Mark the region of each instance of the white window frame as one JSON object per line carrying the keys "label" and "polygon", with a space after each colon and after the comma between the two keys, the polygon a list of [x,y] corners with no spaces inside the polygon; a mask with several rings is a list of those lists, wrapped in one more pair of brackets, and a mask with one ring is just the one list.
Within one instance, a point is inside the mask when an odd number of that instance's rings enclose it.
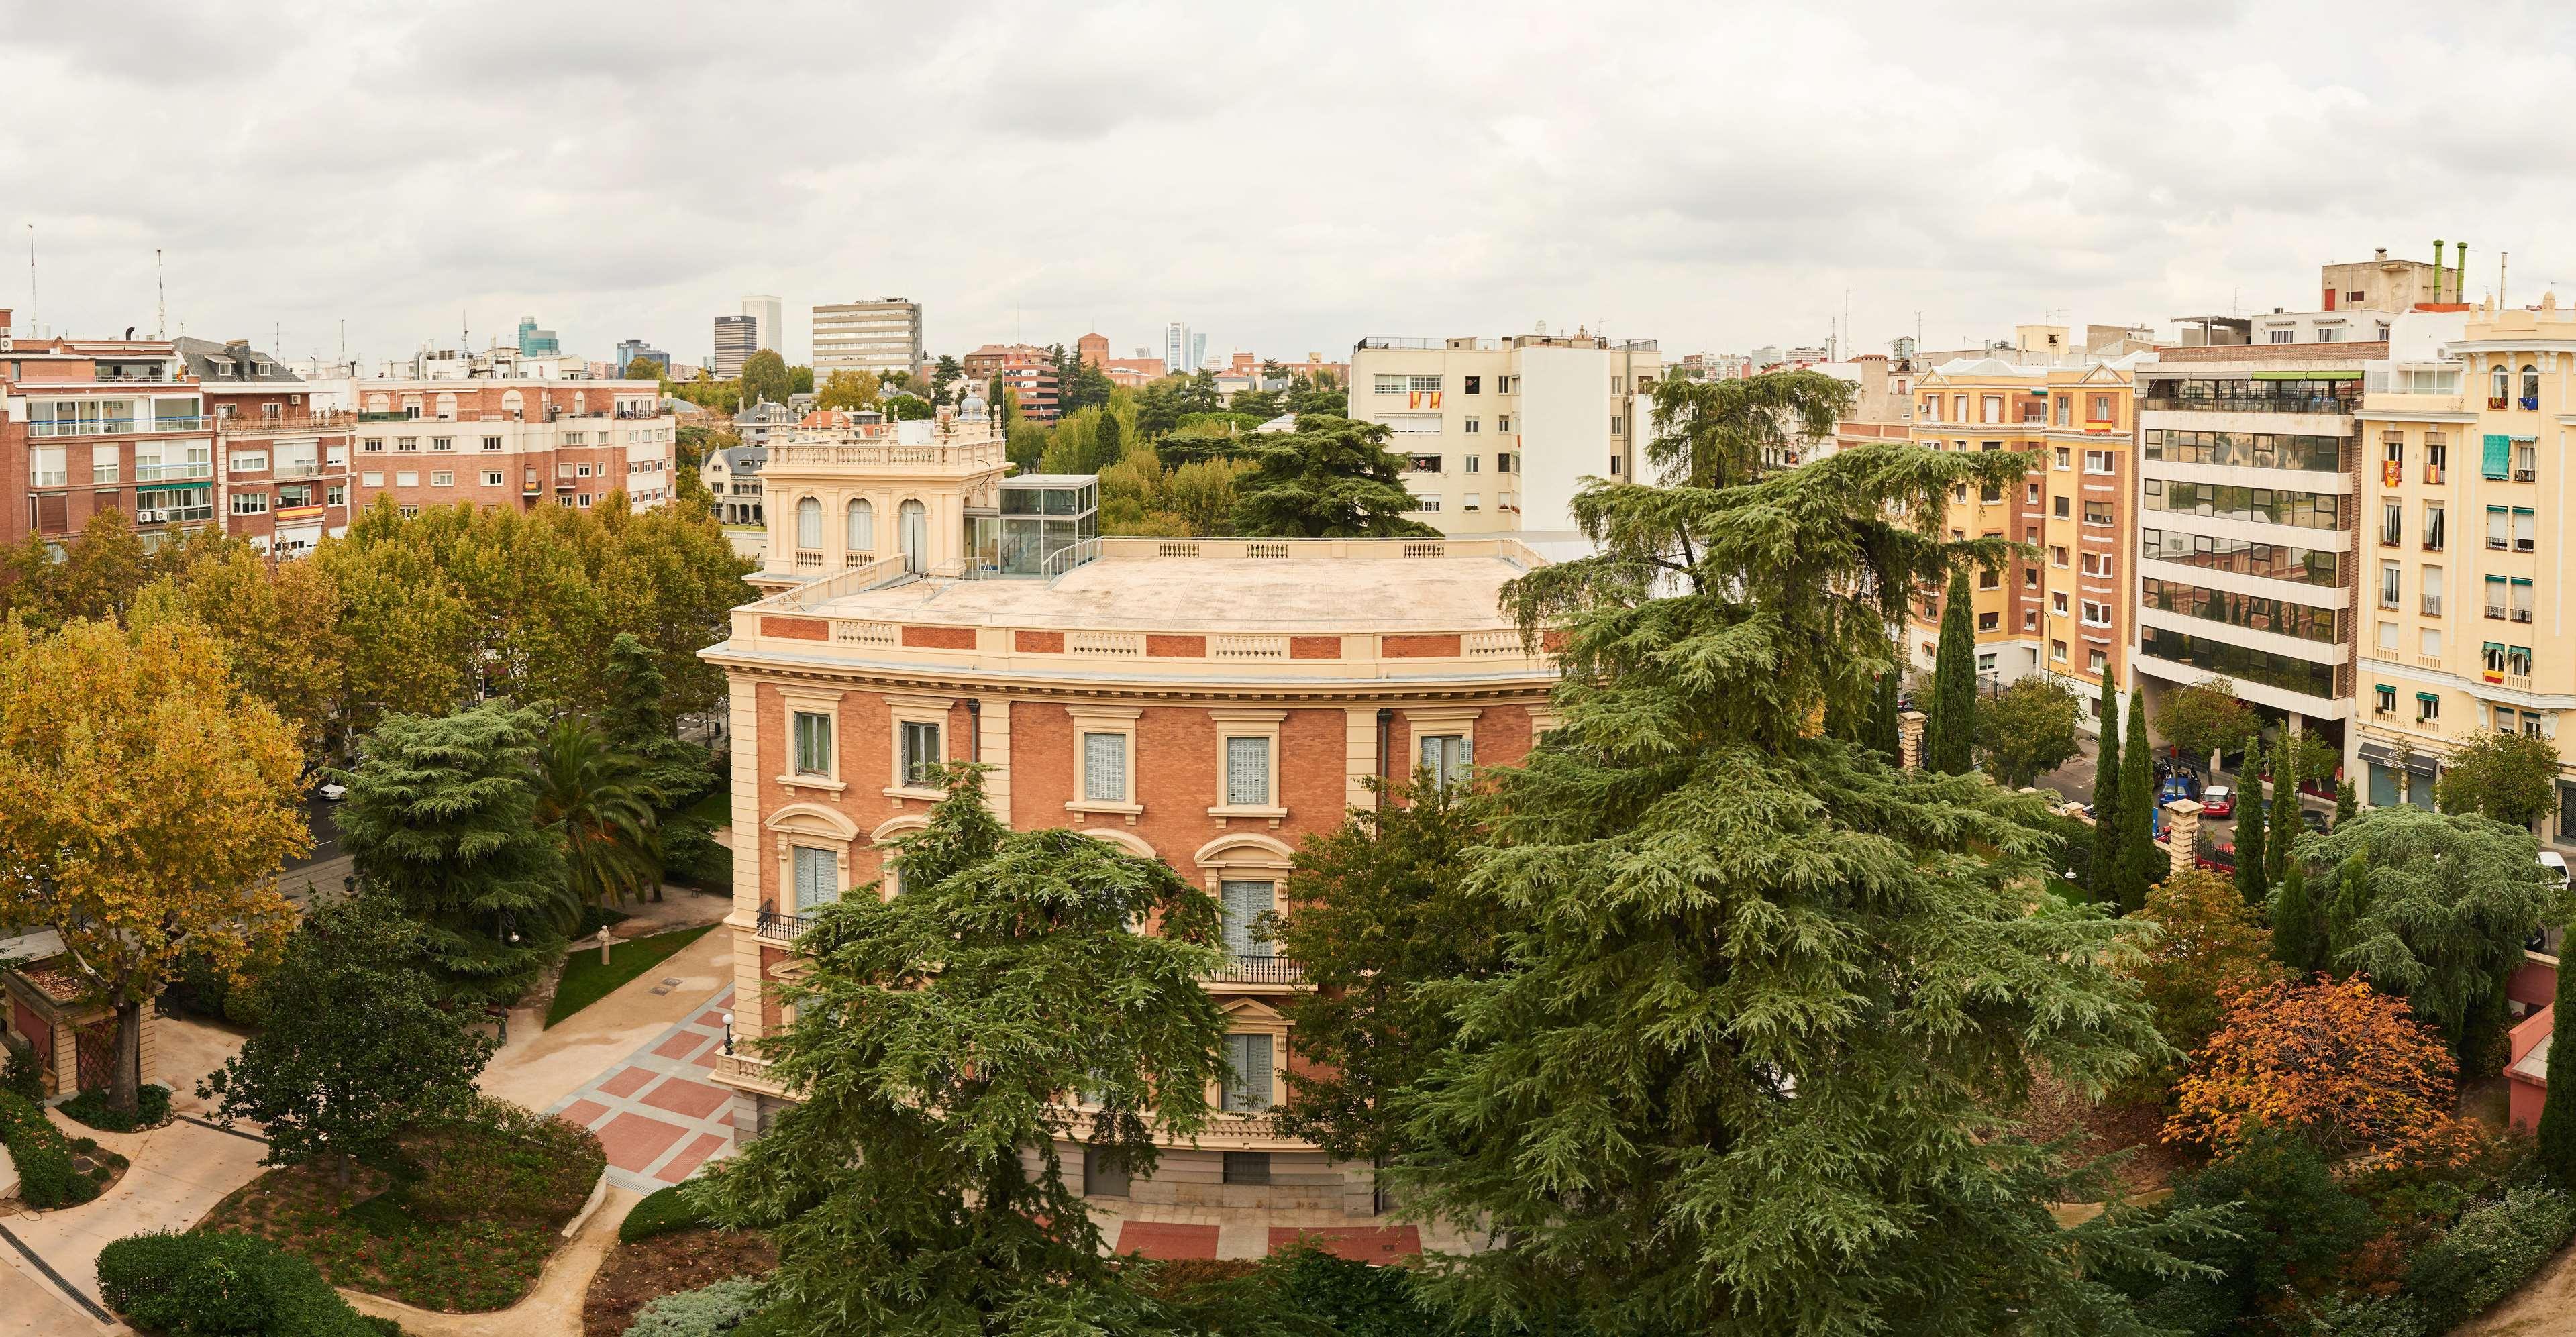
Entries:
{"label": "white window frame", "polygon": [[943,763],[951,758],[952,729],[949,722],[954,698],[887,694],[884,698],[889,710],[889,783],[882,791],[888,798],[921,800],[934,803],[946,797],[945,791],[936,787],[907,784],[904,750],[905,724],[934,724],[939,730],[939,761]]}
{"label": "white window frame", "polygon": [[[845,696],[841,692],[802,687],[781,686],[775,689],[780,700],[783,729],[781,756],[787,763],[775,780],[789,791],[805,789],[839,794],[847,788],[842,772],[844,751],[840,717]],[[824,774],[807,775],[797,772],[796,717],[799,713],[823,716],[828,721],[827,730],[831,743],[830,769]]]}
{"label": "white window frame", "polygon": [[[1216,800],[1206,811],[1211,818],[1267,819],[1274,829],[1288,814],[1280,782],[1281,752],[1280,737],[1285,710],[1212,710],[1208,712],[1217,737],[1213,769],[1213,791]],[[1232,804],[1227,802],[1227,738],[1261,738],[1267,742],[1267,792],[1271,801],[1266,804]]]}
{"label": "white window frame", "polygon": [[[1072,727],[1073,798],[1064,805],[1070,812],[1123,816],[1126,825],[1134,825],[1143,811],[1137,786],[1137,731],[1142,708],[1083,705],[1067,705],[1066,712]],[[1125,773],[1122,786],[1124,801],[1089,799],[1085,738],[1092,734],[1123,736]]]}

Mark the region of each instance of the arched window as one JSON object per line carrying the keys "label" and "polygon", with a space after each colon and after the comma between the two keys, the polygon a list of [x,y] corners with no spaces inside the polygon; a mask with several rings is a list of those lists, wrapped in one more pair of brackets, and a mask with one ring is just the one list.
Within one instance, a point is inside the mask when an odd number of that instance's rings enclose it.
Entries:
{"label": "arched window", "polygon": [[510,390],[504,393],[502,400],[502,408],[515,418],[521,415],[524,405],[524,398],[520,391]]}
{"label": "arched window", "polygon": [[797,547],[806,550],[819,550],[822,545],[823,520],[821,503],[813,497],[804,497],[797,502]]}
{"label": "arched window", "polygon": [[586,392],[576,391],[574,395],[576,416],[586,413]]}
{"label": "arched window", "polygon": [[2522,407],[2529,409],[2537,409],[2540,392],[2540,375],[2535,365],[2526,363],[2521,370],[2521,397],[2523,401]]}
{"label": "arched window", "polygon": [[864,499],[855,499],[848,504],[846,522],[846,552],[854,558],[872,558],[874,545],[873,510],[870,502]]}
{"label": "arched window", "polygon": [[453,393],[442,392],[437,396],[436,407],[437,417],[443,420],[452,420],[456,417],[457,399]]}
{"label": "arched window", "polygon": [[919,500],[905,500],[899,507],[899,540],[907,571],[917,573],[926,571],[928,547],[926,509]]}
{"label": "arched window", "polygon": [[387,395],[380,393],[369,394],[366,403],[368,412],[379,413],[387,412],[389,408],[389,401]]}
{"label": "arched window", "polygon": [[2507,368],[2502,362],[2493,367],[2491,397],[2495,402],[2495,407],[2502,407],[2510,393],[2509,374]]}

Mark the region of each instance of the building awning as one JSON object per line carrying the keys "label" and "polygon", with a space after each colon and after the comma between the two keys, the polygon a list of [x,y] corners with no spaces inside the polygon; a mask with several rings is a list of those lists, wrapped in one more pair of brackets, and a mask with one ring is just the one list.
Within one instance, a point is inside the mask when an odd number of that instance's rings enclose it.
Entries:
{"label": "building awning", "polygon": [[2386,766],[2396,764],[2396,755],[2393,750],[2383,745],[2369,742],[2362,742],[2356,751],[2361,759]]}
{"label": "building awning", "polygon": [[2334,381],[2363,379],[2363,374],[2360,370],[2336,371],[2257,371],[2250,373],[2250,379],[2273,381]]}

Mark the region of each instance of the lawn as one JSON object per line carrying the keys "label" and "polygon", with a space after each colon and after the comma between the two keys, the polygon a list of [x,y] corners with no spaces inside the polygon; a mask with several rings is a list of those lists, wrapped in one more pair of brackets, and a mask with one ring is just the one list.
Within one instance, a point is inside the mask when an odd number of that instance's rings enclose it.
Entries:
{"label": "lawn", "polygon": [[427,1309],[451,1312],[489,1311],[513,1305],[532,1288],[558,1241],[553,1231],[528,1224],[475,1221],[435,1225],[411,1220],[385,1195],[393,1182],[381,1172],[361,1167],[349,1191],[338,1190],[328,1171],[300,1167],[272,1170],[228,1197],[201,1225],[205,1229],[239,1231],[267,1238],[312,1261],[331,1282]]}
{"label": "lawn", "polygon": [[708,925],[619,943],[611,947],[609,963],[603,966],[594,947],[586,947],[569,955],[545,1022],[550,1028],[673,955],[716,926]]}
{"label": "lawn", "polygon": [[689,815],[705,822],[715,829],[729,826],[731,821],[731,797],[729,789],[720,788],[702,797],[688,809]]}

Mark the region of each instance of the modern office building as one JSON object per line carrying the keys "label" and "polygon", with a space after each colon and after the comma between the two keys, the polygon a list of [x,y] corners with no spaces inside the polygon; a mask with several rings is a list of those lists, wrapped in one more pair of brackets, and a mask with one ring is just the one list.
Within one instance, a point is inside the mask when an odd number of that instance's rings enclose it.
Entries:
{"label": "modern office building", "polygon": [[818,386],[837,370],[865,370],[881,376],[890,371],[917,372],[929,362],[923,335],[922,305],[899,298],[814,306],[812,364]]}
{"label": "modern office building", "polygon": [[516,345],[522,355],[530,357],[555,357],[561,354],[560,342],[555,330],[538,328],[534,316],[523,316],[517,330]]}
{"label": "modern office building", "polygon": [[1098,487],[1092,476],[1008,476],[1001,436],[976,404],[958,418],[883,424],[773,446],[762,472],[771,535],[758,585],[775,593],[736,611],[729,639],[703,653],[729,675],[734,767],[734,1043],[718,1061],[714,1080],[732,1089],[735,1137],[759,1137],[793,1098],[749,1043],[783,1023],[774,984],[800,970],[800,943],[814,909],[849,895],[896,895],[888,846],[927,824],[940,762],[979,761],[993,812],[1016,829],[1065,828],[1172,866],[1219,908],[1228,956],[1203,984],[1226,1018],[1233,1079],[1207,1092],[1214,1120],[1195,1137],[1168,1137],[1151,1178],[1089,1149],[1088,1108],[1068,1092],[1070,1127],[1058,1147],[1070,1186],[1120,1216],[1124,1248],[1155,1221],[1214,1206],[1259,1213],[1266,1226],[1330,1228],[1380,1211],[1373,1171],[1282,1133],[1271,1112],[1305,1070],[1283,1002],[1306,988],[1301,969],[1257,929],[1267,914],[1296,915],[1285,886],[1299,842],[1377,800],[1367,782],[1427,765],[1440,776],[1519,759],[1543,727],[1555,671],[1496,607],[1501,585],[1544,559],[1517,541],[1122,539],[1089,536]]}
{"label": "modern office building", "polygon": [[1499,338],[1367,338],[1355,344],[1351,361],[1350,417],[1389,428],[1389,448],[1407,456],[1406,484],[1418,502],[1413,517],[1453,535],[1521,532],[1571,535],[1574,528],[1569,503],[1588,477],[1623,480],[1636,475],[1651,409],[1650,387],[1663,368],[1654,340],[1608,340],[1580,331],[1570,335],[1529,334]]}
{"label": "modern office building", "polygon": [[2395,314],[2365,310],[2331,313],[2273,313],[2248,344],[2166,348],[2136,365],[2139,421],[2135,584],[2123,583],[2138,607],[2131,651],[2153,715],[2170,688],[2225,676],[2248,704],[2292,729],[2318,728],[2342,744],[2353,691],[2352,628],[2360,490],[2357,430],[2365,364],[2388,357],[2388,343],[2374,337]]}
{"label": "modern office building", "polygon": [[713,321],[713,354],[710,365],[717,379],[732,379],[739,376],[744,362],[757,350],[757,320],[750,316],[718,316]]}
{"label": "modern office building", "polygon": [[621,341],[616,345],[616,375],[622,377],[626,369],[639,357],[656,364],[665,376],[673,375],[673,361],[669,353],[650,346],[640,340],[629,339]]}
{"label": "modern office building", "polygon": [[742,298],[741,313],[755,321],[754,349],[784,353],[783,303],[779,297],[768,295],[751,295]]}

